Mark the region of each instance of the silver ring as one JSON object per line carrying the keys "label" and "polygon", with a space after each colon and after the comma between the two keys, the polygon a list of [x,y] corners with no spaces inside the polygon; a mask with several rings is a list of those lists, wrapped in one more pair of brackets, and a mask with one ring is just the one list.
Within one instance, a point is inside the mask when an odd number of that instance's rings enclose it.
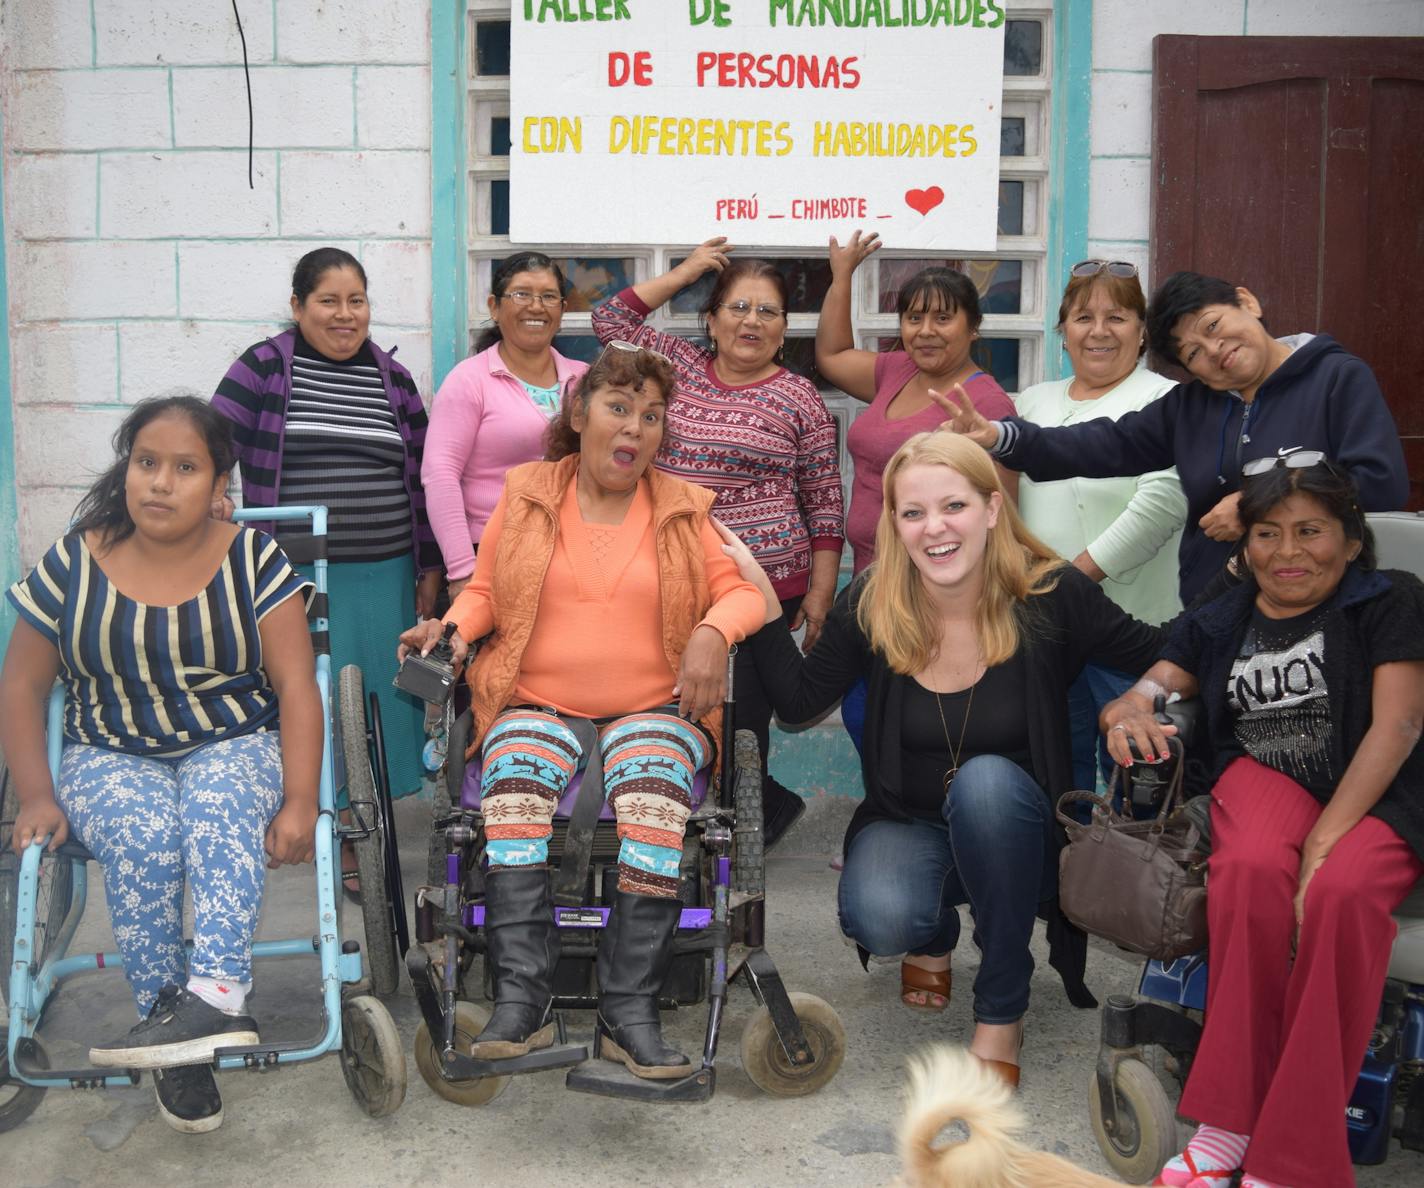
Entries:
{"label": "silver ring", "polygon": [[1111,731],[1126,731],[1127,727],[1123,724],[1120,723],[1111,728]]}

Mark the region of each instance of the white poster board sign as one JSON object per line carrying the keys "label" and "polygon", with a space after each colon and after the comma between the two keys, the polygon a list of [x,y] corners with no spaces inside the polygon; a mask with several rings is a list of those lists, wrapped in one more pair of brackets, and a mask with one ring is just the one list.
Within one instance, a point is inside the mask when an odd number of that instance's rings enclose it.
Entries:
{"label": "white poster board sign", "polygon": [[1005,14],[996,0],[512,0],[510,237],[518,243],[693,243],[721,233],[740,243],[817,247],[858,227],[878,231],[891,247],[981,252],[995,248]]}

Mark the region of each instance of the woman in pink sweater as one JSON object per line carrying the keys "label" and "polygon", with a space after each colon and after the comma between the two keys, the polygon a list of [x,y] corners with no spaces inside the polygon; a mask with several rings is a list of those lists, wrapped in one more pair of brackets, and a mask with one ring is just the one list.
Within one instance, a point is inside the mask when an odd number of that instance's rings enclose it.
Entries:
{"label": "woman in pink sweater", "polygon": [[562,356],[551,344],[561,326],[566,281],[556,262],[540,252],[521,252],[504,261],[493,276],[488,306],[493,325],[479,338],[476,354],[457,365],[443,381],[433,404],[421,473],[430,521],[442,553],[452,600],[464,587],[473,572],[476,549],[511,467],[544,457],[543,438],[551,419],[558,414],[564,389],[588,369],[585,363]]}

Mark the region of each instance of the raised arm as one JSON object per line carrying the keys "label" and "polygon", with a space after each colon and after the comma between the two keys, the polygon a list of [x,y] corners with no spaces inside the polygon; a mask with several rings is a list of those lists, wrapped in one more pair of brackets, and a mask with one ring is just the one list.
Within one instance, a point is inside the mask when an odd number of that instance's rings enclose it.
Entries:
{"label": "raised arm", "polygon": [[832,281],[824,299],[818,322],[815,346],[816,365],[821,374],[843,391],[860,400],[870,402],[875,396],[875,352],[855,348],[851,314],[854,272],[861,262],[882,246],[877,233],[864,235],[857,229],[843,248],[833,235],[829,242],[829,259]]}

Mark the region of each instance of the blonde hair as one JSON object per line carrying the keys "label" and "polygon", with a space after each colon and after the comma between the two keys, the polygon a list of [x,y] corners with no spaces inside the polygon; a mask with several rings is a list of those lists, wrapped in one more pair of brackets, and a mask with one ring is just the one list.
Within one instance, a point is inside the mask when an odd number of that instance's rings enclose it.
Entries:
{"label": "blonde hair", "polygon": [[876,561],[870,569],[857,610],[857,620],[873,647],[884,655],[892,670],[906,675],[921,672],[937,657],[941,620],[896,530],[895,480],[912,465],[943,465],[963,477],[986,502],[997,492],[1002,498],[996,524],[989,530],[983,562],[984,586],[976,617],[976,630],[986,665],[1002,664],[1017,652],[1020,640],[1019,610],[1033,597],[1055,589],[1064,561],[1029,531],[1003,490],[995,464],[986,451],[964,436],[939,430],[914,435],[898,450],[884,469],[882,510],[876,533]]}

